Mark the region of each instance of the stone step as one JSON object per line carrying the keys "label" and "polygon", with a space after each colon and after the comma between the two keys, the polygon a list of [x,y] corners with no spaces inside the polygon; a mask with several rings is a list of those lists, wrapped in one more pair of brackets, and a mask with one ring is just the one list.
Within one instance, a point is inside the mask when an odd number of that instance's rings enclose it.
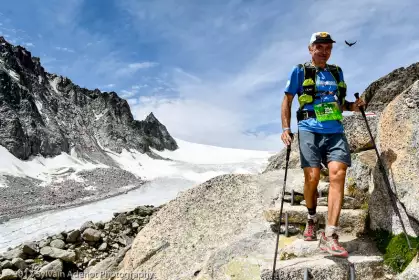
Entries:
{"label": "stone step", "polygon": [[[305,270],[308,269],[309,273],[309,279],[334,280],[347,280],[352,266],[355,273],[356,279],[377,280],[386,280],[395,279],[393,274],[383,263],[383,259],[382,255],[377,249],[373,240],[366,236],[360,237],[356,237],[352,235],[341,234],[339,238],[339,243],[348,250],[349,258],[344,258],[334,257],[325,252],[321,251],[318,247],[318,241],[305,241],[295,236],[287,237],[281,235],[278,245],[278,252],[275,272],[275,279],[288,279],[303,280]],[[272,275],[273,261],[272,251],[259,258],[260,279],[271,279]]]}
{"label": "stone step", "polygon": [[[344,201],[342,207],[342,209],[355,209],[359,208],[355,199],[355,198],[350,197],[348,196],[344,196]],[[328,198],[326,197],[321,197],[317,199],[317,205],[320,206],[327,206],[328,204]],[[294,204],[297,204],[304,205],[305,207],[306,203],[305,200],[300,201],[302,202],[296,203]],[[289,201],[285,200],[283,201],[287,201],[287,202]]]}
{"label": "stone step", "polygon": [[[348,280],[349,269],[352,264],[356,274],[356,279],[379,280],[386,280],[395,279],[394,276],[384,264],[382,255],[377,249],[373,240],[366,236],[356,237],[354,235],[340,234],[339,239],[340,244],[348,250],[349,254],[349,258],[342,258],[334,257],[325,252],[321,251],[318,247],[318,241],[306,241],[296,236],[287,237],[280,235],[278,246],[278,252],[276,262],[276,275],[274,279],[288,279],[303,280],[304,272],[307,267],[311,276],[307,279],[328,280]],[[239,253],[232,258],[223,266],[217,268],[213,267],[209,270],[212,274],[216,270],[218,279],[244,280],[263,279],[271,280],[274,259],[276,240],[277,234],[269,230],[265,230],[253,236],[250,243],[248,238],[244,238],[230,247],[225,248],[217,254],[224,255],[228,252],[240,249]],[[202,278],[197,278],[197,280],[202,280],[213,279],[203,274]]]}
{"label": "stone step", "polygon": [[[365,230],[365,221],[367,214],[366,210],[360,209],[342,209],[340,214],[339,223],[340,231],[343,233],[350,233],[354,235],[361,235]],[[285,221],[285,213],[288,213],[288,223],[292,225],[292,224],[296,224],[305,225],[307,221],[307,207],[300,205],[291,205],[285,202],[283,209],[282,223],[286,222]],[[280,204],[277,202],[275,206],[264,210],[263,215],[266,221],[276,224],[279,224]],[[319,226],[324,226],[327,220],[328,206],[318,206],[316,210]]]}
{"label": "stone step", "polygon": [[[297,236],[293,236],[287,237],[281,234],[278,245],[278,258],[282,260],[286,259],[293,258],[311,257],[323,252],[318,248],[319,241],[304,241],[301,235]],[[357,237],[352,235],[344,234],[339,234],[339,242],[348,252],[350,256],[372,256],[381,255],[381,253],[377,250],[374,242],[369,238],[365,236]]]}
{"label": "stone step", "polygon": [[[315,256],[303,258],[295,258],[281,261],[277,261],[276,266],[274,279],[300,280],[304,279],[305,270],[308,269],[309,275],[309,279],[334,280],[345,280],[349,279],[350,267],[352,266],[354,269],[356,279],[371,280],[382,280],[395,279],[393,274],[387,271],[387,270],[383,264],[383,260],[381,256],[351,256],[347,258],[340,258],[321,255],[315,255]],[[272,279],[272,273],[273,263],[264,263],[261,269],[260,280],[268,280]]]}
{"label": "stone step", "polygon": [[[287,181],[285,193],[286,196],[289,200],[289,195],[293,189],[295,193],[303,194],[304,192],[304,176],[302,172],[301,174],[301,175],[289,178]],[[328,195],[330,183],[328,182],[319,181],[319,183],[317,189],[321,197],[324,197]],[[280,182],[281,186],[281,187],[278,188],[278,194],[277,201],[280,201],[282,192],[282,186],[283,182]],[[293,173],[297,173],[301,172],[300,170],[292,170]],[[271,184],[272,182],[267,180],[266,184]],[[274,183],[278,183],[277,179]]]}

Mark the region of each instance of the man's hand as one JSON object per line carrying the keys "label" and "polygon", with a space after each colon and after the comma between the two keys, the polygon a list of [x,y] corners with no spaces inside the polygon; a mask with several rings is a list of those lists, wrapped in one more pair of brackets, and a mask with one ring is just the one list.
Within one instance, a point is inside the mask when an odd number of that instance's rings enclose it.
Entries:
{"label": "man's hand", "polygon": [[292,139],[291,135],[291,131],[290,130],[286,130],[282,133],[281,138],[284,144],[288,146],[291,145]]}
{"label": "man's hand", "polygon": [[360,97],[359,99],[355,99],[357,100],[352,104],[351,105],[351,111],[358,112],[360,112],[360,107],[364,107],[366,104]]}

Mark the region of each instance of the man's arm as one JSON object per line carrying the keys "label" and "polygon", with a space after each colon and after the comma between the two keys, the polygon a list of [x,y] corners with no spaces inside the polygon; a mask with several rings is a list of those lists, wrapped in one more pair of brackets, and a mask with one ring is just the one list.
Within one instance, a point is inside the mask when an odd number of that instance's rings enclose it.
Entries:
{"label": "man's arm", "polygon": [[285,92],[284,97],[281,108],[281,117],[283,133],[281,134],[281,138],[284,144],[291,145],[292,140],[291,135],[291,128],[290,124],[291,120],[291,108],[292,102],[294,97],[297,93],[299,89],[299,67],[295,66],[291,72],[284,91]]}
{"label": "man's arm", "polygon": [[290,125],[291,115],[291,107],[294,96],[294,95],[287,93],[284,96],[284,98],[282,104],[281,111],[282,129],[287,129],[291,127]]}
{"label": "man's arm", "polygon": [[283,100],[281,108],[281,116],[283,133],[281,134],[281,138],[285,145],[291,145],[292,139],[290,134],[291,134],[290,122],[291,118],[291,109],[292,101],[294,97],[292,94],[286,93]]}

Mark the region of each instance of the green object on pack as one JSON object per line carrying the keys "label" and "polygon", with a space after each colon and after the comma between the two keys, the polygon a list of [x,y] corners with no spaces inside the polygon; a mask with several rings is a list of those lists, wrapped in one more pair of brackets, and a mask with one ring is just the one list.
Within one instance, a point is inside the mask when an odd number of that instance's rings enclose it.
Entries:
{"label": "green object on pack", "polygon": [[304,106],[305,104],[309,104],[313,102],[313,97],[312,95],[304,94],[303,94],[298,97],[298,100],[300,104],[300,108]]}
{"label": "green object on pack", "polygon": [[316,119],[321,122],[325,121],[338,120],[342,120],[343,118],[342,113],[337,102],[328,102],[326,103],[322,103],[314,105],[315,115],[316,113]]}
{"label": "green object on pack", "polygon": [[316,85],[313,79],[312,78],[308,78],[304,80],[302,85],[303,87],[303,92],[301,95],[300,93],[298,99],[300,106],[301,109],[304,105],[313,103],[315,94],[316,94]]}
{"label": "green object on pack", "polygon": [[338,84],[338,87],[343,88],[345,88],[346,90],[347,87],[345,82],[344,81],[340,81]]}
{"label": "green object on pack", "polygon": [[315,81],[314,83],[313,79],[309,78],[310,79],[305,79],[303,83],[303,87],[306,86],[311,86],[315,85]]}

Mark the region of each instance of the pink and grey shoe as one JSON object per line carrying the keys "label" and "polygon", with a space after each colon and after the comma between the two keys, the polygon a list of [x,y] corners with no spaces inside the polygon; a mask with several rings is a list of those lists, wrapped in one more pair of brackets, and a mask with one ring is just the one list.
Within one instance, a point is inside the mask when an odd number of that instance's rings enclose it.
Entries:
{"label": "pink and grey shoe", "polygon": [[317,240],[316,228],[316,224],[313,219],[308,219],[305,229],[303,234],[305,242],[306,241],[313,241]]}
{"label": "pink and grey shoe", "polygon": [[327,252],[333,256],[347,258],[349,255],[346,249],[341,246],[338,241],[338,236],[335,232],[331,237],[326,237],[325,233],[321,231],[319,243],[319,248],[323,251]]}

